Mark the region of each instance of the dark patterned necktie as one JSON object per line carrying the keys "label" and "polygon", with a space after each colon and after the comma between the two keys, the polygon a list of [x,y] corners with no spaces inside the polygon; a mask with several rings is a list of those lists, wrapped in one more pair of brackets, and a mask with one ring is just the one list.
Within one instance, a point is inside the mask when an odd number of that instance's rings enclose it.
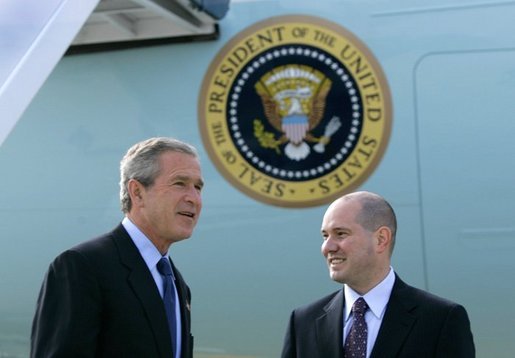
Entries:
{"label": "dark patterned necktie", "polygon": [[344,358],[365,358],[367,350],[367,333],[368,335],[367,325],[365,319],[365,314],[368,306],[365,300],[360,296],[355,302],[352,308],[353,318],[353,322],[344,344]]}
{"label": "dark patterned necktie", "polygon": [[175,303],[175,293],[173,283],[173,275],[170,262],[168,259],[163,257],[157,264],[157,268],[163,279],[163,287],[164,291],[163,298],[165,309],[170,331],[171,337],[173,356],[175,356],[176,344],[176,326]]}

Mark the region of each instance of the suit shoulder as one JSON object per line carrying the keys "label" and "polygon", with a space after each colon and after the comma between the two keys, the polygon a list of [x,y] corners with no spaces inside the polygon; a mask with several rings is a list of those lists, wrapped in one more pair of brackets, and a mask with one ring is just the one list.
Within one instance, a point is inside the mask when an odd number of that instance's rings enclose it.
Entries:
{"label": "suit shoulder", "polygon": [[98,261],[105,257],[107,259],[112,258],[114,253],[116,250],[116,246],[113,239],[118,229],[115,229],[114,231],[107,233],[80,243],[66,250],[57,256],[54,262],[74,260],[75,258],[80,257],[85,260],[93,263]]}
{"label": "suit shoulder", "polygon": [[462,305],[451,300],[437,295],[433,293],[417,288],[412,286],[406,285],[400,292],[404,295],[410,299],[406,302],[411,302],[415,303],[418,307],[423,307],[427,310],[433,312],[433,313],[446,311],[447,312],[457,309],[460,311],[465,311],[465,309]]}
{"label": "suit shoulder", "polygon": [[104,234],[106,235],[99,236],[95,238],[85,241],[74,246],[66,251],[76,252],[86,256],[93,255],[97,255],[103,252],[110,251],[114,249],[114,244],[110,234]]}
{"label": "suit shoulder", "polygon": [[314,312],[317,312],[323,309],[331,303],[335,298],[338,294],[342,292],[343,291],[339,290],[332,293],[314,301],[310,303],[297,307],[294,311],[295,314],[299,315],[306,314]]}
{"label": "suit shoulder", "polygon": [[455,306],[459,304],[449,299],[442,297],[430,292],[414,287],[412,287],[413,296],[418,299],[423,301],[427,301],[439,306],[448,307]]}

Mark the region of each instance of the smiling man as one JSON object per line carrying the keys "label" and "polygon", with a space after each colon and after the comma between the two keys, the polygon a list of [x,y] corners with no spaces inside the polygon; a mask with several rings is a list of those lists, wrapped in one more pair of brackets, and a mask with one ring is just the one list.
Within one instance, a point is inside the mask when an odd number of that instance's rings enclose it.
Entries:
{"label": "smiling man", "polygon": [[159,357],[190,358],[193,354],[193,339],[190,328],[190,291],[181,275],[168,256],[170,246],[191,236],[202,209],[201,192],[203,185],[199,160],[195,148],[185,143],[171,138],[150,138],[131,147],[121,162],[120,199],[125,218],[112,232],[81,244],[62,253],[50,265],[41,289],[32,328],[31,345],[31,358],[62,357]]}
{"label": "smiling man", "polygon": [[390,204],[380,196],[369,192],[356,192],[339,198],[330,205],[323,218],[321,230],[323,240],[321,251],[327,262],[331,279],[343,285],[342,289],[313,303],[294,310],[291,316],[283,347],[282,358],[304,357],[308,358],[359,357],[390,358],[435,357],[475,358],[475,349],[467,312],[462,306],[408,285],[401,280],[390,266],[397,228],[396,216]]}

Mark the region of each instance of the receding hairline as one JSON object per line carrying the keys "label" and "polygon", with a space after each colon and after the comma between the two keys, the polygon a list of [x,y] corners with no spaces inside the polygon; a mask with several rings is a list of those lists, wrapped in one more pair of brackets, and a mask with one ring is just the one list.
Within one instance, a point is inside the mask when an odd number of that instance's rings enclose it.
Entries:
{"label": "receding hairline", "polygon": [[386,199],[379,195],[371,192],[363,191],[356,192],[345,195],[337,200],[342,200],[344,202],[355,202],[360,205],[360,209],[358,213],[356,213],[356,220],[361,226],[370,231],[374,231],[378,229],[382,226],[388,227],[392,232],[392,236],[395,238],[397,227],[396,215],[393,209]]}

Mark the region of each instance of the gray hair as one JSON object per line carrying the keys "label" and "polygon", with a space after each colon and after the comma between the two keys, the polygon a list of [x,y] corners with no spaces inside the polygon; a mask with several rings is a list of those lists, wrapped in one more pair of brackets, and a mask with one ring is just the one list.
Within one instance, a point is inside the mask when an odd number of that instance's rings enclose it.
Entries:
{"label": "gray hair", "polygon": [[175,139],[163,137],[158,137],[145,140],[134,145],[130,148],[120,162],[120,202],[122,212],[127,213],[131,210],[132,204],[128,189],[128,183],[131,179],[135,179],[145,187],[149,187],[153,185],[156,177],[160,174],[159,158],[162,153],[170,151],[184,153],[198,158],[198,154],[195,148],[189,144]]}

